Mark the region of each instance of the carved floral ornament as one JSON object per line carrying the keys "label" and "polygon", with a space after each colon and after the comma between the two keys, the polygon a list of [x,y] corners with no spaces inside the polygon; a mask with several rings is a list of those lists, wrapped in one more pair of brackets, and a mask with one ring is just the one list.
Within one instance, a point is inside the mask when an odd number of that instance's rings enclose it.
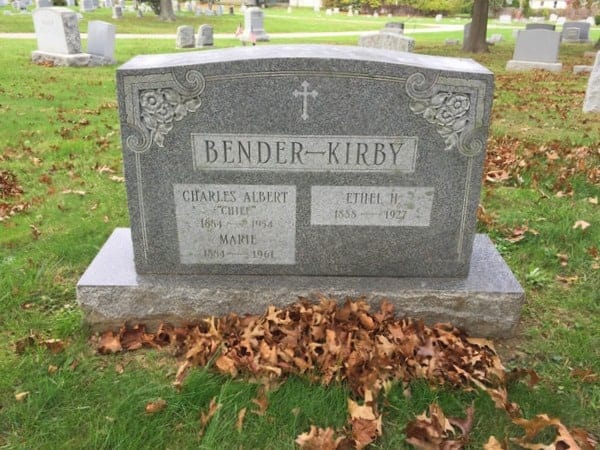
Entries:
{"label": "carved floral ornament", "polygon": [[462,92],[451,89],[445,90],[450,86],[437,86],[437,76],[432,82],[428,82],[423,74],[415,73],[408,78],[406,84],[406,90],[411,100],[409,106],[412,112],[423,117],[428,122],[436,126],[436,131],[444,139],[446,152],[456,149],[465,156],[473,156],[483,151],[483,142],[475,137],[477,130],[473,124],[474,120],[471,116],[472,103],[469,93]]}
{"label": "carved floral ornament", "polygon": [[164,147],[164,140],[167,134],[173,129],[174,123],[180,121],[189,113],[197,111],[201,105],[200,95],[204,91],[205,83],[204,79],[199,72],[191,70],[186,73],[184,82],[179,81],[173,73],[157,78],[151,75],[146,77],[152,81],[145,82],[143,76],[141,80],[133,81],[130,86],[131,90],[128,95],[135,98],[127,100],[137,103],[137,113],[133,111],[128,112],[128,123],[135,129],[136,134],[130,135],[126,140],[126,144],[130,150],[139,153],[146,152],[154,143],[159,147]]}

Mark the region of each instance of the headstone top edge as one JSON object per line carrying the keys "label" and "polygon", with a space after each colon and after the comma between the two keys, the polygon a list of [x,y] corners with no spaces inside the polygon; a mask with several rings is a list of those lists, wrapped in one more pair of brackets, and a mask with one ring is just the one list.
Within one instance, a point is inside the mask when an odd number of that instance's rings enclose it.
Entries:
{"label": "headstone top edge", "polygon": [[32,12],[34,13],[44,11],[42,12],[47,12],[49,11],[57,13],[71,13],[76,14],[76,12],[69,8],[65,7],[59,7],[52,6],[48,7],[41,7],[37,8]]}
{"label": "headstone top edge", "polygon": [[453,72],[466,72],[493,75],[491,71],[472,59],[425,55],[353,46],[302,44],[296,45],[273,45],[253,47],[238,47],[197,52],[147,55],[137,55],[118,68],[116,72],[121,72],[133,70],[158,69],[169,67],[183,67],[192,65],[255,60],[294,60],[302,59],[325,60],[358,60],[376,63],[384,63],[419,67],[429,69]]}

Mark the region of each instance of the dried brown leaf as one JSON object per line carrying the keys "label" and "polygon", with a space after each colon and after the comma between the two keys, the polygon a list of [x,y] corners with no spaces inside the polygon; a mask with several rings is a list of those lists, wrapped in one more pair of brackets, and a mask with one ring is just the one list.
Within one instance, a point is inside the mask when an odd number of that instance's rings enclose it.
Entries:
{"label": "dried brown leaf", "polygon": [[97,351],[102,354],[107,354],[121,352],[122,348],[119,336],[114,334],[112,331],[106,331],[101,335],[98,346]]}
{"label": "dried brown leaf", "polygon": [[329,427],[325,429],[319,428],[311,424],[310,431],[300,434],[295,441],[301,449],[310,450],[334,450],[338,449],[338,446],[343,439],[343,437],[335,437],[335,431]]}
{"label": "dried brown leaf", "polygon": [[166,408],[167,404],[166,400],[160,398],[155,401],[149,402],[148,402],[145,407],[145,412],[148,414],[154,414],[161,411]]}
{"label": "dried brown leaf", "polygon": [[19,392],[15,394],[15,400],[19,402],[21,402],[25,400],[29,395],[30,394],[29,391],[22,391],[24,392]]}
{"label": "dried brown leaf", "polygon": [[246,407],[243,408],[239,410],[236,423],[236,428],[238,432],[242,432],[243,424],[245,417],[247,409]]}

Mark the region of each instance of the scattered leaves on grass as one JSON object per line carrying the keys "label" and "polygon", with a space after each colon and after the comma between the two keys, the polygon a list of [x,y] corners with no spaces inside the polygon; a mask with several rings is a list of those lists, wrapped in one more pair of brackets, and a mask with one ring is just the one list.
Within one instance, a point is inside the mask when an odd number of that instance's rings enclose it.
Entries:
{"label": "scattered leaves on grass", "polygon": [[571,371],[571,376],[584,382],[589,383],[597,383],[600,379],[600,375],[594,372],[590,369],[575,369]]}
{"label": "scattered leaves on grass", "polygon": [[[517,418],[512,422],[521,427],[525,431],[525,435],[520,438],[515,438],[510,440],[524,448],[535,450],[560,449],[570,449],[593,450],[597,443],[593,437],[584,430],[576,429],[573,435],[559,419],[555,418],[551,418],[545,414],[541,414],[531,419]],[[554,429],[556,433],[554,440],[550,445],[546,444],[533,442],[533,440],[540,432],[549,427]]]}
{"label": "scattered leaves on grass", "polygon": [[[174,386],[181,386],[190,368],[205,365],[212,361],[219,372],[232,376],[245,376],[263,383],[252,402],[258,407],[251,412],[265,416],[268,406],[266,385],[274,385],[285,375],[302,374],[312,381],[327,385],[333,382],[346,381],[352,390],[353,398],[348,399],[348,426],[342,430],[324,429],[314,426],[295,440],[304,449],[333,449],[362,448],[376,441],[382,432],[382,419],[378,405],[379,395],[393,382],[407,383],[413,379],[425,379],[433,383],[446,384],[470,390],[475,386],[488,394],[498,408],[504,410],[518,424],[528,428],[529,422],[522,418],[520,406],[509,400],[506,384],[511,379],[529,377],[530,388],[540,380],[533,370],[515,370],[507,374],[490,340],[467,336],[463,331],[449,324],[437,324],[430,327],[419,321],[406,318],[396,318],[391,303],[383,301],[378,311],[371,312],[369,304],[362,300],[348,300],[341,306],[332,298],[322,296],[317,304],[302,299],[286,308],[269,307],[263,315],[240,316],[232,313],[219,317],[210,317],[184,327],[173,327],[163,323],[155,333],[148,332],[143,325],[121,328],[116,334],[109,330],[101,335],[97,343],[98,353],[114,353],[120,351],[171,346],[174,353],[183,357],[175,378]],[[439,407],[433,403],[428,414],[421,414],[407,426],[408,442],[420,448],[433,449],[460,449],[467,443],[474,419],[473,406],[467,410],[465,419],[447,418]],[[218,408],[215,398],[201,417],[202,432]],[[567,442],[568,429],[553,422],[562,442]],[[490,450],[508,447],[491,438],[486,445]],[[236,429],[241,430],[246,412],[245,408],[239,411]],[[522,437],[517,443],[535,446]]]}
{"label": "scattered leaves on grass", "polygon": [[16,176],[13,172],[6,170],[0,170],[0,199],[5,199],[12,198],[20,196],[23,192],[22,188],[19,184]]}
{"label": "scattered leaves on grass", "polygon": [[148,414],[154,414],[161,411],[166,408],[167,404],[166,400],[160,398],[155,401],[149,402],[148,402],[145,407],[145,412]]}
{"label": "scattered leaves on grass", "polygon": [[474,408],[472,404],[467,410],[465,419],[447,418],[438,404],[434,403],[429,406],[429,415],[425,412],[418,416],[412,421],[407,424],[405,432],[407,437],[406,441],[410,444],[419,449],[430,450],[442,449],[447,450],[455,450],[462,449],[469,439],[469,434],[473,426]]}

